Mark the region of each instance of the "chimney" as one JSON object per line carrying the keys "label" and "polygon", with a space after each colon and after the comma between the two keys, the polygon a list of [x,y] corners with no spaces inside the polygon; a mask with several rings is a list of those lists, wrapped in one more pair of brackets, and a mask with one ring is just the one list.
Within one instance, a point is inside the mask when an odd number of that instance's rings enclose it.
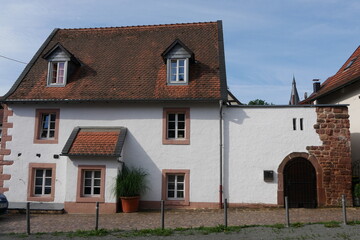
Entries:
{"label": "chimney", "polygon": [[307,99],[308,95],[306,91],[304,94],[304,99]]}
{"label": "chimney", "polygon": [[315,93],[319,91],[320,87],[320,83],[319,80],[321,79],[313,79],[313,93]]}

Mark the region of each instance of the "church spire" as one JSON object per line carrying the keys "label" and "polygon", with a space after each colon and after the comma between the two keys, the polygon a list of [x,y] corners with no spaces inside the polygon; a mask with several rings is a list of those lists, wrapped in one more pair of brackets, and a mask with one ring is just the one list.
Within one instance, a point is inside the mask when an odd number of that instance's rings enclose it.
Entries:
{"label": "church spire", "polygon": [[296,83],[294,75],[293,74],[293,79],[292,86],[291,95],[289,103],[289,105],[297,105],[300,100],[299,97],[298,92],[296,87]]}

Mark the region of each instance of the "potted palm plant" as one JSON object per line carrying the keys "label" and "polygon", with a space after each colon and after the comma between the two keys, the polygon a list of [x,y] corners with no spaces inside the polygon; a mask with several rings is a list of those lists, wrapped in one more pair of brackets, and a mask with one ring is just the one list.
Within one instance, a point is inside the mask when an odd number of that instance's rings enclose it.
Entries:
{"label": "potted palm plant", "polygon": [[360,205],[360,183],[358,183],[356,184],[355,185],[353,194],[354,198],[354,205],[355,207],[359,207]]}
{"label": "potted palm plant", "polygon": [[148,188],[146,182],[146,177],[148,174],[144,169],[132,167],[130,168],[124,165],[123,165],[122,169],[118,171],[118,174],[116,178],[116,183],[114,187],[114,192],[116,197],[120,198],[121,203],[123,212],[134,212],[138,211],[140,195],[141,194],[145,193]]}

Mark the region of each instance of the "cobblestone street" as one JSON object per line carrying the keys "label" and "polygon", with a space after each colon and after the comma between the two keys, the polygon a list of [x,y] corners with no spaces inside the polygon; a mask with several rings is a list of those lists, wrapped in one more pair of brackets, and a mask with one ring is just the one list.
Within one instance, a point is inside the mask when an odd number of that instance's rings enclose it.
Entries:
{"label": "cobblestone street", "polygon": [[[80,230],[92,230],[95,226],[95,214],[91,215],[87,214],[31,214],[31,232],[64,232]],[[159,228],[161,225],[161,217],[159,212],[138,212],[136,213],[123,213],[100,215],[99,222],[99,228],[110,229],[132,230],[137,229],[148,229]],[[205,226],[216,226],[220,224],[224,224],[224,215],[223,210],[170,210],[165,212],[165,228],[172,228],[182,227],[187,228]],[[263,208],[259,209],[237,208],[233,208],[228,211],[228,226],[245,225],[269,225],[279,223],[285,223],[285,210],[282,208]],[[291,223],[299,222],[306,223],[335,221],[342,222],[342,208],[320,208],[318,209],[290,209],[290,219]],[[26,218],[25,214],[10,213],[0,217],[0,233],[22,233],[26,232]],[[356,208],[347,208],[348,221],[360,220],[360,210]]]}

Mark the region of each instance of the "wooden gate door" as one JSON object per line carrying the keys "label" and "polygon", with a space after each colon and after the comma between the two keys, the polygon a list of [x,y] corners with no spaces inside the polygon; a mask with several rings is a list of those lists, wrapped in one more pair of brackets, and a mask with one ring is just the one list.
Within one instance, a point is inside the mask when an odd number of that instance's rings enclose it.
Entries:
{"label": "wooden gate door", "polygon": [[296,158],[289,161],[286,165],[283,172],[284,180],[284,196],[288,196],[289,207],[294,208],[315,208],[317,205],[316,177],[316,173],[315,169],[312,165],[307,159],[301,158]]}

